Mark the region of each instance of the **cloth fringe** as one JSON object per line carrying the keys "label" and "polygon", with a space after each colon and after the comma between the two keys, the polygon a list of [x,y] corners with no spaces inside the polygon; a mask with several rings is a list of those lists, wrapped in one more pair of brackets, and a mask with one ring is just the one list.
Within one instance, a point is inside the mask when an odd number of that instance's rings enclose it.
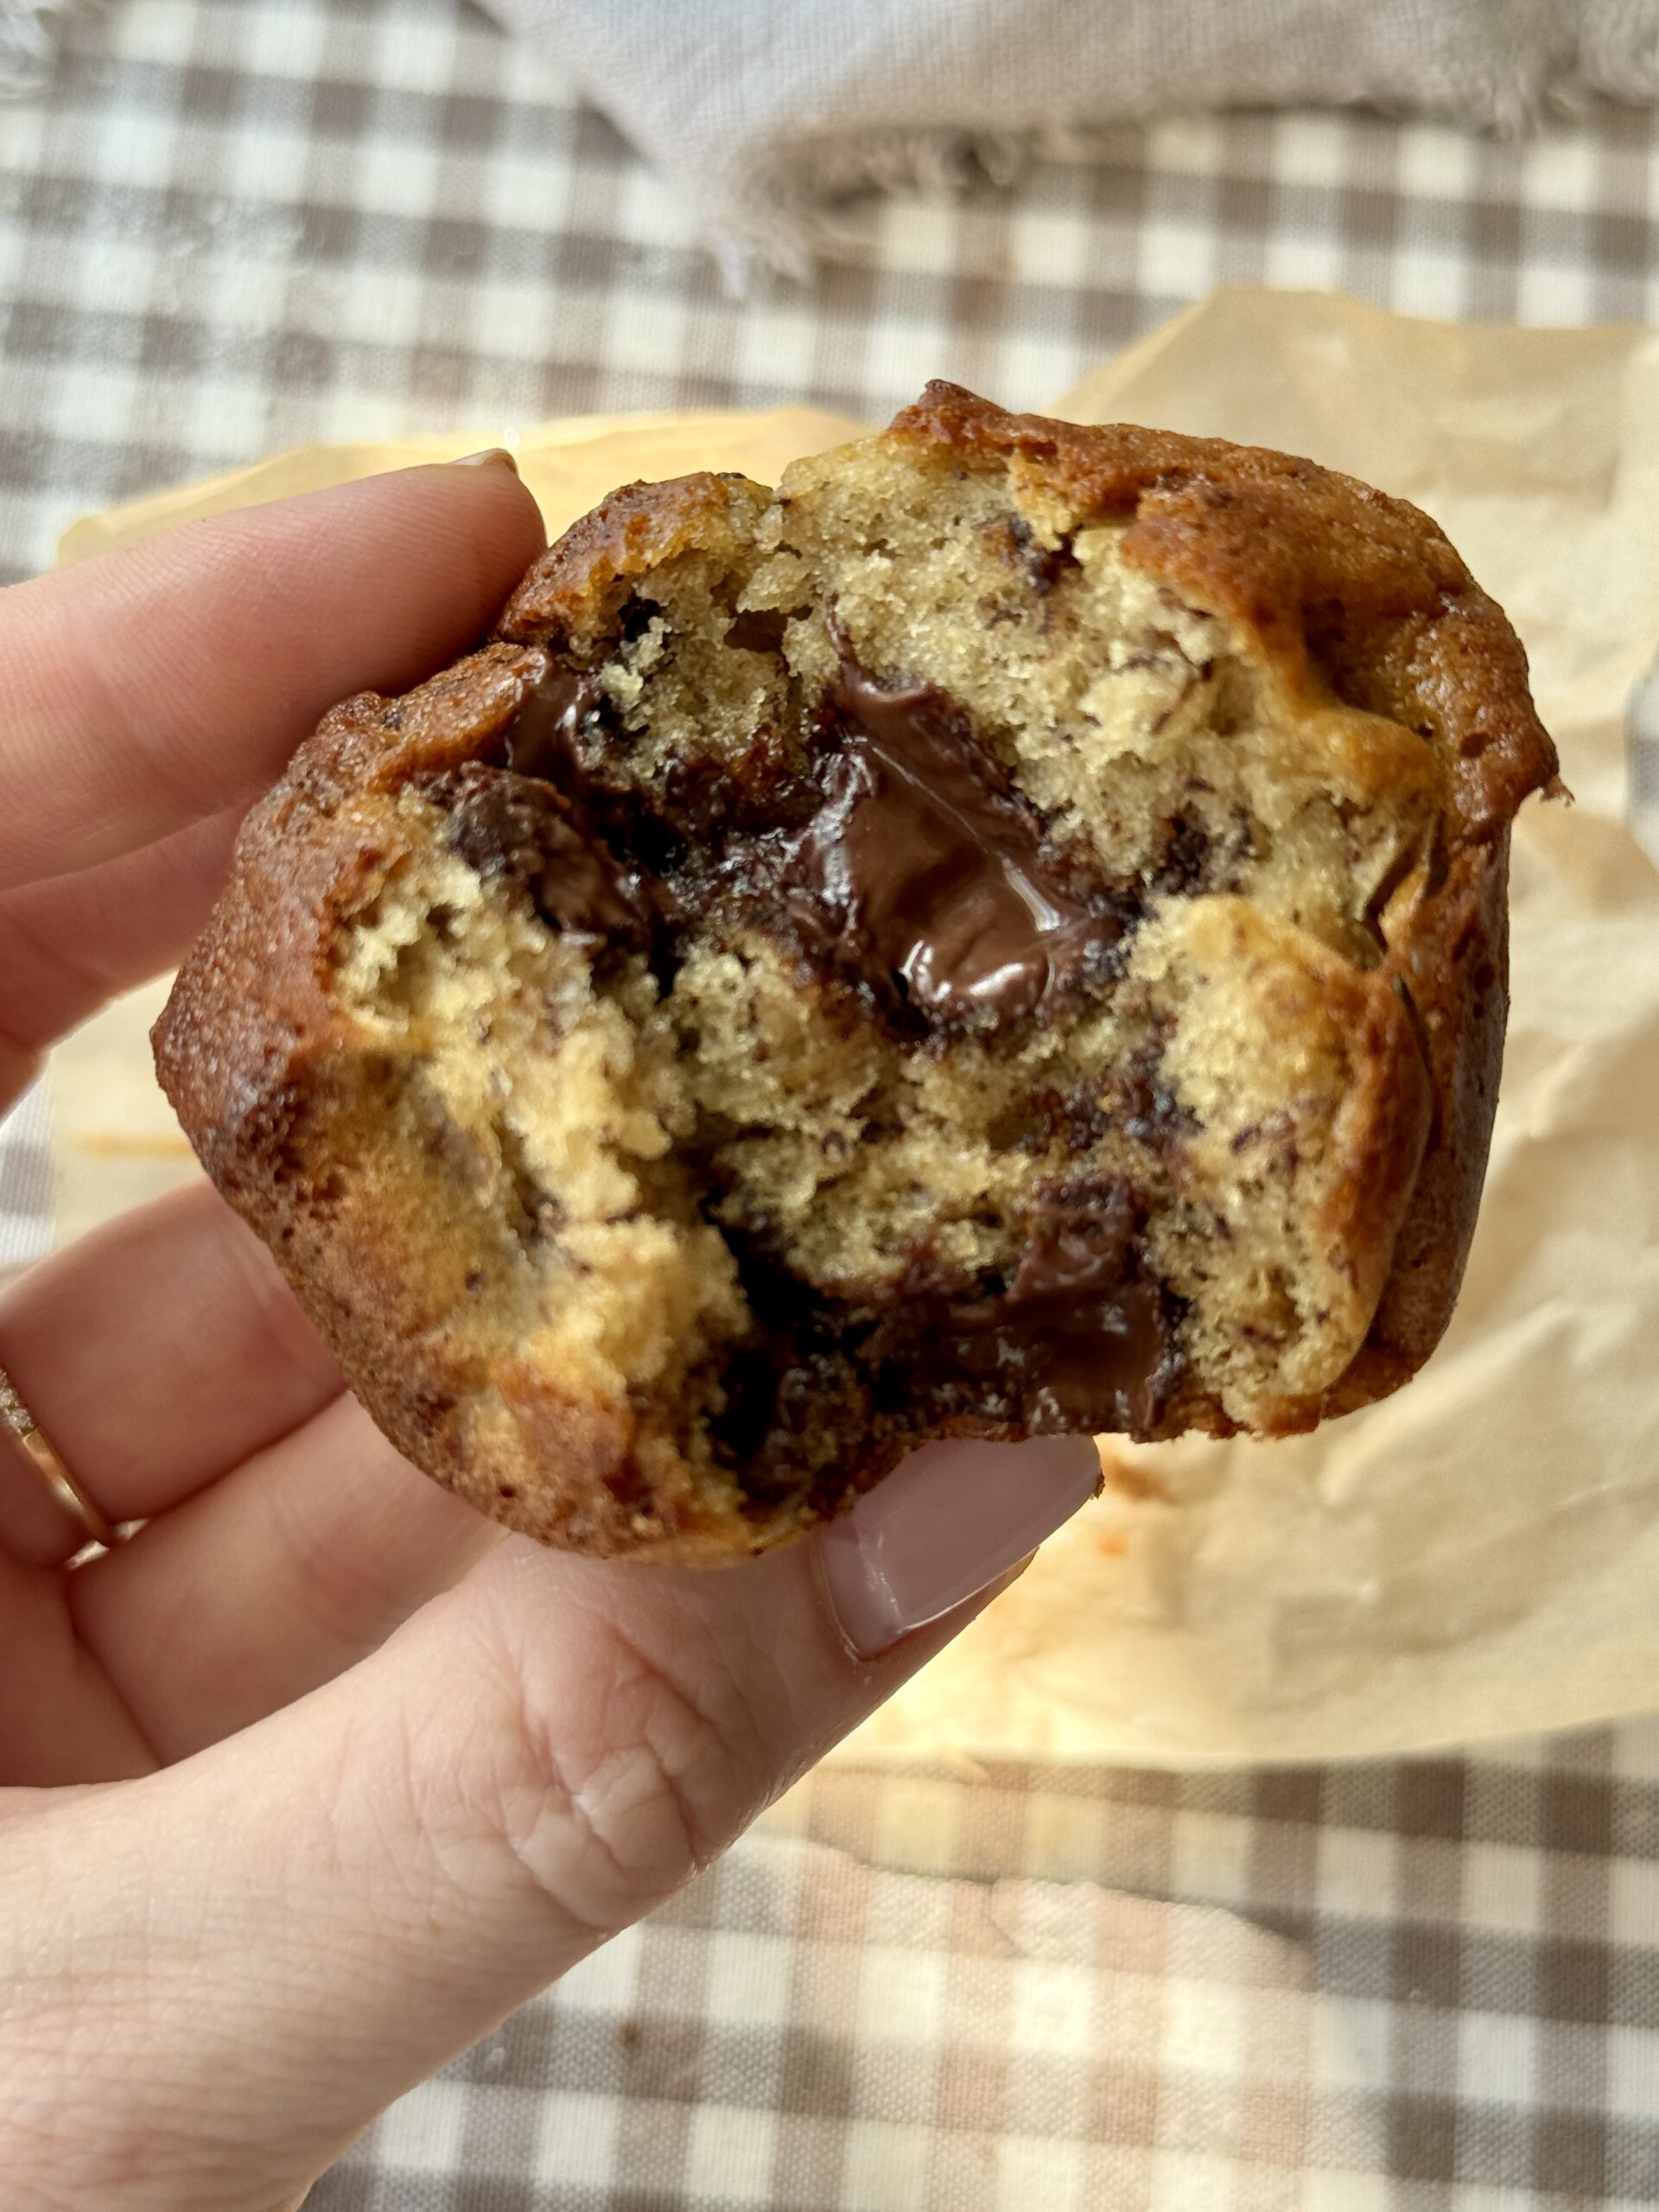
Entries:
{"label": "cloth fringe", "polygon": [[[738,191],[705,196],[705,209],[728,289],[741,294],[765,269],[799,277],[817,255],[845,247],[856,232],[847,205],[867,193],[947,198],[978,185],[1012,186],[1041,157],[1084,161],[1100,156],[1114,130],[1155,119],[1166,107],[1096,125],[1080,122],[1035,130],[924,129],[841,134],[821,141],[798,140],[774,161],[757,162]],[[1659,102],[1659,0],[1588,0],[1582,20],[1541,51],[1493,67],[1489,75],[1466,81],[1445,102],[1411,111],[1510,139],[1536,132],[1552,118],[1580,116],[1599,97],[1633,105]]]}

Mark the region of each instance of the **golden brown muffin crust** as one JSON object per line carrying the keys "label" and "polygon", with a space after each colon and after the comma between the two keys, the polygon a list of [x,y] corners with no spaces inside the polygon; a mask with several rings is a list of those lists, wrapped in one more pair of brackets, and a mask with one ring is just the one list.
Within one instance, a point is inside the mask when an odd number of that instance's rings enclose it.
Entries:
{"label": "golden brown muffin crust", "polygon": [[1086,427],[1007,413],[942,380],[895,418],[889,436],[946,450],[976,465],[1008,461],[1039,477],[1082,512],[1133,517],[1123,554],[1197,601],[1248,626],[1292,691],[1319,682],[1346,702],[1395,721],[1428,738],[1452,768],[1459,826],[1470,838],[1490,838],[1510,823],[1522,798],[1556,777],[1555,751],[1532,705],[1524,652],[1502,611],[1480,588],[1436,524],[1419,508],[1315,463],[1273,451],[1123,425]]}

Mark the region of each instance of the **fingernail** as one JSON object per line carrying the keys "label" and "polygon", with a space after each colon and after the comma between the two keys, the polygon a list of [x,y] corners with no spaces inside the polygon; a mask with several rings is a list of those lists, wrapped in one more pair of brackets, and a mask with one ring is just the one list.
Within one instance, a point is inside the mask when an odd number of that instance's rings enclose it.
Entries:
{"label": "fingernail", "polygon": [[1101,1473],[1095,1446],[1087,1437],[1047,1437],[1017,1445],[966,1441],[934,1442],[918,1451],[819,1540],[822,1572],[833,1611],[849,1645],[861,1657],[872,1658],[978,1593],[1028,1556],[1096,1491]]}
{"label": "fingernail", "polygon": [[519,474],[513,454],[505,448],[495,447],[456,458],[450,465],[472,467],[504,466],[516,475]]}

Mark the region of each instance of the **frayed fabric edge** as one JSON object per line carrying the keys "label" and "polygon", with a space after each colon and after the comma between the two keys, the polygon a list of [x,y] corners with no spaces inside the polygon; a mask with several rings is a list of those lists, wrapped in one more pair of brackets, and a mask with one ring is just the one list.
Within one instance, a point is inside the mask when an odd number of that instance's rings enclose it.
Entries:
{"label": "frayed fabric edge", "polygon": [[[849,204],[872,193],[946,199],[977,186],[1011,187],[1040,157],[1081,161],[1098,157],[1117,130],[1139,127],[1164,108],[1142,116],[1127,114],[1100,124],[1074,123],[1025,130],[893,130],[791,142],[771,160],[762,158],[734,186],[718,182],[702,195],[702,223],[729,293],[745,297],[768,275],[805,280],[816,258],[845,251],[862,239],[868,216]],[[1536,130],[1553,117],[1578,117],[1600,98],[1640,105],[1659,100],[1659,5],[1652,0],[1594,0],[1574,35],[1530,65],[1465,80],[1430,110],[1357,99],[1340,105],[1375,106],[1378,112],[1422,115],[1510,139]]]}
{"label": "frayed fabric edge", "polygon": [[1579,27],[1571,82],[1560,87],[1564,99],[1581,105],[1586,97],[1599,93],[1631,104],[1649,104],[1659,99],[1659,0],[1589,0]]}
{"label": "frayed fabric edge", "polygon": [[791,143],[788,153],[746,174],[741,187],[704,193],[702,220],[729,294],[745,297],[768,274],[806,281],[817,257],[846,250],[860,242],[866,223],[849,204],[873,192],[887,197],[917,194],[933,200],[954,197],[980,183],[1005,188],[1018,182],[1034,158],[1055,149],[1053,132],[955,130],[888,130]]}

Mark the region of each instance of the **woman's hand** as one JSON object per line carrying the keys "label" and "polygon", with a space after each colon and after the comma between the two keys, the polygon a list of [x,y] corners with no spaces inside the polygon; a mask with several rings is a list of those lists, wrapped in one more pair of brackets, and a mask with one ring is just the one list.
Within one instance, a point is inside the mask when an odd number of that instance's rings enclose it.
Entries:
{"label": "woman's hand", "polygon": [[[994,1587],[1094,1486],[1088,1445],[931,1447],[824,1537],[727,1573],[594,1564],[505,1537],[403,1462],[357,1407],[261,1247],[200,1182],[120,1221],[30,1274],[0,1302],[0,1363],[84,1488],[112,1522],[144,1521],[132,1541],[69,1570],[81,1534],[25,1457],[0,1439],[0,2158],[10,2211],[270,2212],[289,2206],[379,2108],[706,1864],[773,1796],[961,1627]],[[17,1092],[51,1041],[118,990],[173,963],[207,916],[241,813],[329,704],[353,690],[405,689],[478,639],[542,541],[537,510],[509,467],[488,464],[410,472],[188,527],[0,596],[0,1103]]]}

